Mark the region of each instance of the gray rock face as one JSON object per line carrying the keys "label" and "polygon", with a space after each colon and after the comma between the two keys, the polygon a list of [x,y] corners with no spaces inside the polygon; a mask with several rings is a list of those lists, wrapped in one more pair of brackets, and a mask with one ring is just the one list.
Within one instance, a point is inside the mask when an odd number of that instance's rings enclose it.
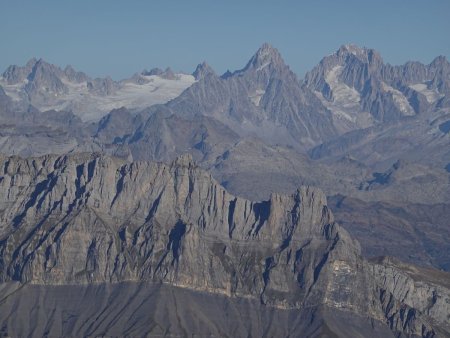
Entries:
{"label": "gray rock face", "polygon": [[[14,281],[48,285],[104,283],[127,281],[164,282],[178,287],[235,297],[257,299],[266,306],[287,309],[303,309],[325,307],[366,316],[389,325],[394,332],[428,337],[449,332],[448,321],[449,303],[448,275],[444,273],[431,280],[422,278],[420,273],[401,272],[407,268],[381,262],[367,262],[361,258],[359,245],[334,220],[322,191],[311,187],[301,187],[292,195],[272,194],[268,201],[254,202],[231,195],[204,171],[197,167],[189,155],[181,156],[170,165],[145,162],[127,163],[118,159],[96,155],[81,154],[61,157],[51,156],[27,159],[8,157],[1,159],[0,194],[0,272],[3,283]],[[397,275],[403,276],[399,282]]]}
{"label": "gray rock face", "polygon": [[14,85],[24,81],[28,77],[32,70],[34,66],[38,61],[37,59],[33,58],[26,63],[25,67],[21,67],[16,65],[12,65],[8,67],[2,75],[4,77],[8,84]]}
{"label": "gray rock face", "polygon": [[306,75],[304,83],[307,87],[312,89],[324,103],[334,114],[334,120],[339,130],[344,131],[365,127],[382,122],[390,122],[398,120],[406,116],[412,116],[432,110],[439,106],[446,106],[444,98],[449,96],[449,64],[444,57],[439,57],[427,66],[417,62],[410,62],[400,66],[392,66],[384,63],[380,55],[372,49],[361,48],[351,45],[341,46],[337,52],[325,58],[310,72]]}
{"label": "gray rock face", "polygon": [[13,105],[12,101],[6,94],[2,87],[0,85],[0,118],[3,119],[9,119],[11,112],[13,109]]}
{"label": "gray rock face", "polygon": [[264,44],[250,60],[243,69],[219,77],[210,72],[200,80],[167,105],[171,111],[182,116],[200,114],[216,118],[243,136],[260,136],[262,131],[266,131],[266,141],[270,143],[290,144],[299,147],[309,146],[330,138],[336,134],[330,114],[308,88],[302,87],[295,75],[284,62],[279,52],[268,44]]}
{"label": "gray rock face", "polygon": [[205,61],[197,66],[195,70],[192,74],[195,78],[197,81],[202,79],[208,75],[211,74],[211,75],[215,75],[215,72]]}
{"label": "gray rock face", "polygon": [[32,101],[37,101],[41,100],[40,96],[42,96],[44,101],[47,94],[54,95],[64,94],[68,92],[68,89],[66,85],[64,85],[60,78],[62,71],[57,67],[53,65],[47,63],[40,58],[33,66],[30,73],[27,78],[28,82],[25,86],[25,90]]}

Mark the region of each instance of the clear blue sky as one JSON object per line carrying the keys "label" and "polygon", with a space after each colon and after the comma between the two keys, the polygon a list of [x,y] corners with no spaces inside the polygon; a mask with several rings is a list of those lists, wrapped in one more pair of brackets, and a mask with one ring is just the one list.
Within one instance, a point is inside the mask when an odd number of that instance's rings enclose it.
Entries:
{"label": "clear blue sky", "polygon": [[437,55],[450,56],[450,0],[399,0],[345,1],[329,0],[294,1],[196,0],[134,1],[90,0],[58,1],[40,0],[26,1],[0,0],[0,71],[4,70],[9,64],[23,64],[31,57],[41,57],[52,63],[62,66],[70,64],[92,76],[110,75],[115,79],[125,78],[145,68],[170,66],[175,70],[192,71],[199,62],[206,60],[218,73],[243,67],[251,56],[263,42],[268,42],[280,50],[287,64],[301,77],[324,56],[333,52],[342,44],[352,43],[377,49],[386,61],[392,64],[399,64],[409,60],[417,60],[428,64]]}

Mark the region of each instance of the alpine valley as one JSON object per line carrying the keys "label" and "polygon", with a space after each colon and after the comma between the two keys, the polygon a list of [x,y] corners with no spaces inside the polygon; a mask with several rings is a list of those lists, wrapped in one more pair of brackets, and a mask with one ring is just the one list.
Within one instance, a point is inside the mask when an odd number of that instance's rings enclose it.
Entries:
{"label": "alpine valley", "polygon": [[243,68],[219,75],[204,61],[190,74],[158,69],[145,70],[121,81],[91,77],[68,66],[63,68],[33,58],[24,66],[9,66],[0,77],[0,331],[3,336],[101,336],[414,337],[450,337],[450,63],[440,55],[427,65],[413,61],[396,67],[386,63],[376,50],[346,44],[322,60],[301,79],[286,65],[277,49],[264,43]]}

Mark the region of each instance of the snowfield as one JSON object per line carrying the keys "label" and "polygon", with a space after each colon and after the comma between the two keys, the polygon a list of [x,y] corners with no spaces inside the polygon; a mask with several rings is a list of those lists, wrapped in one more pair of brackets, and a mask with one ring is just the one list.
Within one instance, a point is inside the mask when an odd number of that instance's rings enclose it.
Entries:
{"label": "snowfield", "polygon": [[[112,110],[122,107],[126,107],[129,109],[142,109],[157,104],[163,104],[178,96],[195,82],[195,78],[191,75],[183,74],[176,74],[174,79],[167,79],[157,75],[152,75],[148,76],[140,75],[143,84],[139,84],[130,80],[125,80],[120,82],[119,89],[115,90],[111,95],[102,95],[89,91],[87,82],[77,83],[70,82],[66,79],[60,79],[68,89],[68,94],[54,94],[43,102],[33,103],[40,111],[53,110],[61,111],[62,110],[71,111],[78,116],[84,121],[93,121],[98,120]],[[17,101],[27,96],[24,90],[27,80],[19,84],[13,85],[8,85],[4,79],[0,77],[0,84],[4,89],[6,94]]]}

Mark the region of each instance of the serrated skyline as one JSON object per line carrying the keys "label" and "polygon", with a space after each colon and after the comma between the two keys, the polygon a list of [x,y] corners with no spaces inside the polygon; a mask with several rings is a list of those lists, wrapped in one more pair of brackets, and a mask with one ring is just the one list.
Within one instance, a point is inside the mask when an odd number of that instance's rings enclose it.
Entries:
{"label": "serrated skyline", "polygon": [[385,61],[394,64],[402,64],[408,60],[415,60],[428,64],[437,55],[450,55],[450,43],[448,34],[450,23],[447,18],[450,7],[449,1],[418,2],[382,1],[375,4],[347,1],[343,4],[329,1],[321,2],[287,1],[282,4],[256,1],[218,3],[206,1],[164,3],[142,2],[123,3],[107,1],[64,3],[46,0],[38,2],[1,2],[0,11],[5,14],[0,23],[0,40],[3,44],[0,70],[11,64],[23,64],[32,57],[43,58],[49,62],[60,65],[71,64],[77,69],[82,69],[94,77],[110,75],[116,80],[122,79],[137,69],[156,67],[164,69],[169,65],[176,71],[191,72],[199,62],[205,60],[219,73],[225,72],[227,68],[236,69],[247,61],[245,56],[250,54],[266,41],[278,48],[293,71],[301,77],[324,55],[334,52],[340,45],[350,43],[375,48],[384,56]]}

